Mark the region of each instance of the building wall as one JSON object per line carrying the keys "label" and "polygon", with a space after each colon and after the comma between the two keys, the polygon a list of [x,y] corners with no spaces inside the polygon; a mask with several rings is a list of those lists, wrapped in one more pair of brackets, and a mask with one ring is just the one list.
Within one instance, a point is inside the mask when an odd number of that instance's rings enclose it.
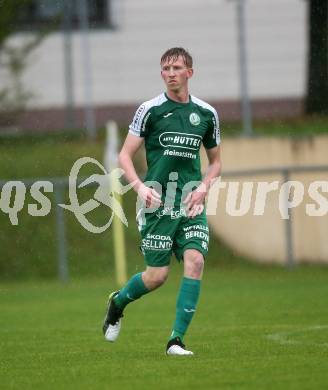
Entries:
{"label": "building wall", "polygon": [[[328,167],[328,136],[324,135],[296,140],[288,138],[267,138],[261,137],[253,139],[222,139],[223,181],[228,182],[239,181],[240,185],[245,182],[254,181],[250,210],[242,216],[231,216],[231,209],[227,209],[227,187],[219,192],[220,196],[215,198],[218,213],[209,217],[209,222],[213,231],[231,247],[237,252],[255,259],[261,262],[273,262],[284,263],[286,259],[286,248],[285,221],[281,216],[279,205],[279,193],[284,180],[281,174],[252,175],[240,177],[230,177],[224,172],[233,171],[241,171],[290,166],[313,166],[324,165]],[[294,257],[297,262],[321,262],[328,263],[328,215],[327,211],[323,216],[309,216],[306,212],[307,205],[314,204],[318,209],[318,205],[309,194],[309,186],[314,181],[324,181],[328,186],[328,170],[324,172],[300,173],[291,173],[289,180],[298,181],[304,186],[304,199],[298,206],[292,209],[292,236]],[[270,193],[267,198],[263,216],[254,215],[257,184],[260,180],[268,182],[279,181],[278,190]],[[323,189],[319,191],[323,197],[322,202],[327,208],[328,200],[327,190]],[[241,188],[240,186],[237,207],[239,209],[241,197]],[[207,160],[203,154],[203,165]]]}
{"label": "building wall", "polygon": [[[237,100],[239,95],[237,35],[236,24],[236,2],[225,0],[168,0],[164,2],[151,0],[123,0],[116,3],[118,29],[114,31],[106,30],[91,31],[89,38],[92,69],[92,89],[93,101],[97,106],[116,105],[136,105],[162,91],[163,87],[159,74],[159,57],[169,47],[180,45],[188,48],[194,57],[195,76],[191,83],[191,90],[194,95],[212,101]],[[249,67],[249,78],[250,94],[253,99],[274,98],[302,98],[305,89],[306,25],[307,2],[298,0],[248,0],[246,17]],[[24,78],[25,85],[36,95],[29,107],[40,109],[52,107],[60,107],[65,104],[63,38],[62,33],[51,33],[33,54]],[[85,96],[81,35],[77,31],[72,35],[74,71],[74,89],[75,103],[78,107],[84,104]],[[17,42],[23,39],[23,34],[14,37]],[[5,75],[0,75],[1,85],[5,80]]]}

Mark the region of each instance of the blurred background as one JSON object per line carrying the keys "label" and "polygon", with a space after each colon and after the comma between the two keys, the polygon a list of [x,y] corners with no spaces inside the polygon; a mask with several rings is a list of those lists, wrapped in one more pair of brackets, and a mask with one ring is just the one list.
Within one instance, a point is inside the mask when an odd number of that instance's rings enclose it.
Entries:
{"label": "blurred background", "polygon": [[[0,0],[0,331],[1,381],[4,388],[32,388],[129,389],[166,388],[310,389],[326,389],[328,380],[326,354],[328,335],[327,298],[328,282],[328,1],[315,0]],[[113,346],[103,343],[101,328],[107,294],[131,275],[144,269],[135,217],[136,195],[130,190],[122,198],[128,229],[119,220],[103,233],[94,234],[84,229],[72,213],[57,206],[62,203],[69,204],[68,179],[73,164],[81,157],[92,157],[108,168],[115,165],[115,154],[122,144],[135,111],[139,104],[163,92],[159,61],[164,51],[173,46],[184,46],[194,57],[194,76],[190,82],[190,93],[214,105],[221,121],[222,179],[227,184],[216,201],[217,212],[209,217],[211,240],[202,287],[201,303],[187,341],[203,359],[168,361],[162,352],[174,320],[175,301],[183,268],[173,259],[169,279],[163,288],[128,308],[128,313],[120,341]],[[280,189],[288,181],[298,182],[304,189],[304,199],[283,218],[279,209],[279,193],[283,202],[292,201],[300,187],[293,186],[289,197]],[[268,194],[263,215],[253,215],[260,182],[276,182],[278,189]],[[85,215],[94,226],[104,226],[112,215],[108,206],[101,204]],[[95,198],[96,184],[78,189],[79,204]],[[41,180],[52,182],[53,191],[41,189],[38,200],[30,194],[33,183]],[[93,163],[81,168],[79,179],[104,172]],[[43,215],[31,216],[31,210],[46,201],[43,195],[49,199],[51,210]],[[140,177],[146,172],[144,151],[140,151],[135,162]],[[315,196],[309,194],[310,184],[321,180]],[[251,192],[250,202],[243,200],[242,187]],[[311,217],[305,212],[310,204],[316,215]],[[207,161],[202,150],[203,169]],[[25,192],[25,201],[17,200]]]}
{"label": "blurred background", "polygon": [[[234,209],[240,209],[242,184],[254,180],[254,189],[249,210],[236,217],[227,212],[227,186],[218,205],[218,214],[208,217],[215,237],[235,254],[266,263],[278,263],[292,266],[299,262],[328,262],[328,214],[309,218],[305,205],[314,201],[307,194],[310,183],[315,180],[327,180],[328,120],[327,3],[314,1],[292,0],[170,1],[166,2],[102,0],[59,1],[45,0],[1,0],[0,62],[0,116],[1,170],[2,186],[8,180],[29,179],[28,185],[42,177],[53,181],[55,177],[66,178],[77,157],[92,156],[103,162],[106,145],[106,125],[110,119],[118,125],[121,143],[137,106],[163,91],[159,62],[162,53],[169,47],[183,46],[193,54],[195,74],[190,85],[191,93],[211,103],[219,112],[222,135],[223,178],[227,181],[238,181],[240,185]],[[1,275],[5,278],[30,275],[54,275],[57,258],[82,272],[82,268],[106,271],[108,264],[111,231],[93,238],[75,224],[68,212],[58,212],[55,199],[67,200],[67,187],[56,185],[52,199],[52,212],[45,217],[32,218],[26,213],[28,201],[20,213],[18,226],[11,225],[8,215],[1,213]],[[288,180],[299,180],[304,184],[305,198],[288,220],[282,219],[278,209],[279,191],[269,194],[263,217],[253,215],[257,181],[276,181],[281,185]],[[134,220],[132,193],[125,207],[131,207],[130,228],[124,230],[127,237],[133,236],[133,249],[138,241]],[[98,264],[91,267],[88,260],[82,261],[83,256],[94,258],[90,246],[91,241],[97,250]],[[142,152],[136,161],[141,176],[146,168]],[[52,244],[52,254],[45,257],[43,251],[48,249]],[[211,251],[216,261],[221,253]],[[327,199],[323,192],[322,204],[327,205]],[[100,251],[100,242],[107,248]]]}
{"label": "blurred background", "polygon": [[[2,56],[1,81],[3,88],[9,88],[7,99],[16,97],[27,112],[7,123],[8,127],[18,125],[21,129],[42,131],[63,128],[79,128],[85,125],[84,110],[85,105],[91,105],[94,111],[90,126],[103,126],[110,117],[122,125],[128,124],[137,104],[157,94],[163,87],[159,74],[159,57],[168,47],[179,46],[187,47],[194,57],[195,76],[192,82],[192,92],[210,101],[219,110],[222,120],[238,120],[241,116],[239,102],[242,94],[248,94],[252,101],[253,117],[266,119],[296,117],[305,113],[326,111],[327,91],[327,82],[324,38],[326,33],[325,18],[320,9],[310,14],[310,1],[294,0],[262,1],[208,0],[201,2],[194,0],[169,1],[165,3],[144,0],[139,2],[131,0],[94,0],[68,1],[37,0],[9,1],[3,0],[2,5],[2,33],[1,38]],[[319,109],[314,102],[305,103],[308,93],[313,93],[317,98],[309,97],[322,105]],[[310,32],[311,21],[315,28],[312,39]]]}

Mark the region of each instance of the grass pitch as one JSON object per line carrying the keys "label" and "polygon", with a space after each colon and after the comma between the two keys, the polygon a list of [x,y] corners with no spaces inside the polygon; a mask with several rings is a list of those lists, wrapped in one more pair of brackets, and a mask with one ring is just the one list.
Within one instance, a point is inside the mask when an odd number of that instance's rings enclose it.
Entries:
{"label": "grass pitch", "polygon": [[10,389],[209,389],[326,389],[328,381],[328,313],[327,308],[328,286],[328,272],[326,268],[302,266],[292,272],[274,267],[262,267],[250,265],[210,266],[205,272],[200,302],[189,332],[185,339],[186,345],[196,353],[194,357],[168,357],[163,353],[174,318],[175,300],[182,270],[178,264],[173,263],[170,278],[163,287],[127,307],[120,337],[115,344],[104,342],[101,330],[107,292],[115,288],[112,277],[76,280],[66,285],[48,281],[40,282],[2,283],[0,292],[1,388]]}

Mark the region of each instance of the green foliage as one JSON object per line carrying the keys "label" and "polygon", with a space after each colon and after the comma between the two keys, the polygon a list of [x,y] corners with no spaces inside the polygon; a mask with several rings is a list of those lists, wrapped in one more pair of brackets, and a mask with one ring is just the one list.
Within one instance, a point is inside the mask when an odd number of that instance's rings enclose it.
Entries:
{"label": "green foliage", "polygon": [[33,50],[40,44],[46,33],[45,31],[39,31],[21,38],[21,44],[10,43],[7,38],[17,30],[17,21],[19,21],[23,9],[29,6],[33,0],[0,0],[0,66],[7,76],[6,85],[0,91],[0,126],[6,126],[14,124],[17,117],[25,108],[27,104],[34,95],[31,91],[26,90],[23,84],[22,79],[23,74],[28,64],[28,61]]}
{"label": "green foliage", "polygon": [[33,2],[33,0],[0,0],[0,51],[2,50],[5,44],[8,37],[17,31],[17,22],[21,21],[22,12],[28,8]]}
{"label": "green foliage", "polygon": [[22,80],[23,73],[26,69],[31,52],[39,45],[43,38],[43,34],[37,34],[27,38],[25,38],[20,46],[7,44],[3,45],[0,51],[0,67],[6,70],[8,75],[7,86],[0,91],[0,124],[5,125],[13,123],[15,119],[25,108],[27,104],[34,95],[24,87]]}
{"label": "green foliage", "polygon": [[21,8],[31,3],[31,0],[0,0],[0,51],[2,47],[9,35],[16,31],[16,23],[20,17],[20,12]]}

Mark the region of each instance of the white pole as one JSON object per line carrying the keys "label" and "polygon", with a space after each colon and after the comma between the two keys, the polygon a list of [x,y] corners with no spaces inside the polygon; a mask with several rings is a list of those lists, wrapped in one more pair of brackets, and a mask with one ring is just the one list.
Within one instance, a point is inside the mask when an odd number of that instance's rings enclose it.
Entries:
{"label": "white pole", "polygon": [[79,21],[81,30],[82,44],[82,64],[84,72],[85,103],[85,117],[87,132],[90,139],[94,140],[96,135],[96,130],[94,113],[92,99],[92,89],[91,64],[90,57],[91,59],[89,40],[88,34],[89,34],[88,7],[87,0],[81,0],[78,8],[79,12]]}
{"label": "white pole", "polygon": [[73,67],[72,50],[72,5],[70,1],[64,2],[64,19],[63,28],[64,66],[65,86],[66,108],[66,121],[65,126],[70,129],[75,128],[74,99]]}
{"label": "white pole", "polygon": [[[125,244],[124,229],[122,223],[117,216],[114,216],[113,221],[114,252],[116,272],[116,280],[118,285],[121,286],[125,284],[127,280],[126,261]],[[108,121],[106,128],[106,146],[104,162],[106,170],[109,173],[118,166],[118,127],[115,121]],[[113,180],[110,184],[111,191],[115,194],[116,199],[122,204],[122,197],[116,189],[117,183]]]}
{"label": "white pole", "polygon": [[243,133],[245,136],[249,136],[253,134],[252,125],[252,119],[251,106],[249,97],[248,84],[247,58],[246,41],[246,37],[245,6],[246,0],[237,0],[237,18],[238,40],[239,67],[240,73],[240,87],[241,101],[242,111],[243,129]]}

